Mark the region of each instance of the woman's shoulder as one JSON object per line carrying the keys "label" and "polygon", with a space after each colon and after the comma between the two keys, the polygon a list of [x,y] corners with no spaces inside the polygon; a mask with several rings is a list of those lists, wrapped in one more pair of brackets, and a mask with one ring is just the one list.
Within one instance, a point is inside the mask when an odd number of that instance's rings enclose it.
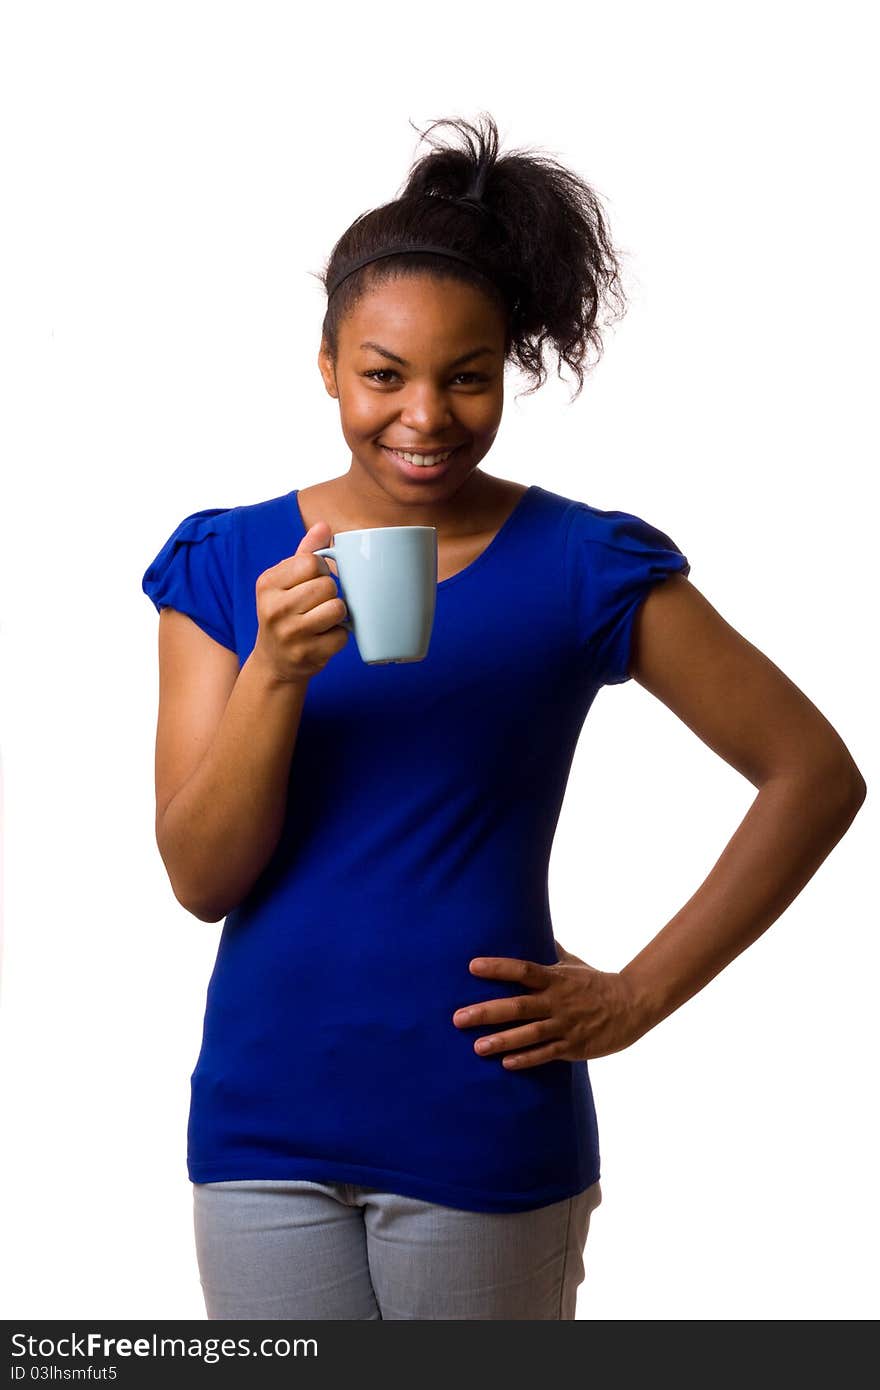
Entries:
{"label": "woman's shoulder", "polygon": [[287,492],[263,499],[241,502],[221,507],[208,507],[189,514],[177,525],[165,545],[173,547],[181,543],[213,542],[214,547],[229,552],[239,541],[259,538],[290,519],[294,505],[293,492]]}
{"label": "woman's shoulder", "polygon": [[580,498],[572,497],[539,488],[547,505],[556,510],[564,520],[567,543],[572,548],[589,549],[593,546],[603,546],[624,551],[641,551],[648,547],[678,550],[668,531],[659,525],[656,515],[649,519],[639,512],[618,508],[604,508]]}

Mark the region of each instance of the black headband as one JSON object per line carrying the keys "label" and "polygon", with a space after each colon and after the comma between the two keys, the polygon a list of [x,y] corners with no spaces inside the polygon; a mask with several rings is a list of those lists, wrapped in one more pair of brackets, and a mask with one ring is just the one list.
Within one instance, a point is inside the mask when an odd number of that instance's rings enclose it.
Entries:
{"label": "black headband", "polygon": [[[499,288],[503,288],[492,274],[488,272],[482,264],[468,254],[440,245],[409,242],[404,242],[382,248],[359,259],[349,266],[343,275],[337,276],[327,290],[328,300],[342,283],[363,266],[377,260],[400,254],[411,253],[430,253],[456,260],[471,267],[493,282]],[[484,203],[479,195],[466,194],[453,196],[440,194],[432,194],[446,201],[462,203],[494,218],[495,212]]]}
{"label": "black headband", "polygon": [[468,265],[482,273],[487,278],[492,278],[476,260],[467,254],[449,248],[431,244],[411,243],[399,243],[399,244],[378,250],[361,258],[348,268],[342,276],[337,277],[327,291],[328,300],[339,286],[360,268],[376,260],[403,253],[431,253],[451,258]]}

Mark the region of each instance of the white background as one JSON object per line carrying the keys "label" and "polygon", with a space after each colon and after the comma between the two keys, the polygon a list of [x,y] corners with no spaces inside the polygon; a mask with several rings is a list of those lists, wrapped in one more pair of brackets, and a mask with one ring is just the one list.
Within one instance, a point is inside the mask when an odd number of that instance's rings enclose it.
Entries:
{"label": "white background", "polygon": [[[195,510],[257,502],[347,471],[349,457],[315,363],[325,298],[316,278],[335,241],[358,214],[397,195],[429,120],[492,113],[506,148],[540,148],[569,164],[601,194],[623,263],[630,308],[574,406],[570,375],[517,402],[526,379],[510,374],[505,416],[486,471],[644,517],[670,534],[692,561],[691,583],[804,690],[840,732],[869,783],[868,801],[848,833],[780,921],[698,996],[626,1052],[590,1063],[601,1129],[603,1203],[592,1219],[579,1319],[864,1319],[876,1316],[876,663],[876,410],[878,290],[874,78],[867,5],[778,3],[424,7],[187,3],[4,5],[0,49],[5,484],[2,509],[3,1057],[0,1200],[5,1318],[203,1318],[184,1153],[189,1079],[200,1042],[204,993],[221,928],[192,918],[175,902],[152,836],[158,616],[140,586],[144,570],[177,523]],[[600,691],[581,736],[551,860],[551,902],[558,939],[599,969],[620,969],[677,911],[710,871],[756,792],[634,681]]]}

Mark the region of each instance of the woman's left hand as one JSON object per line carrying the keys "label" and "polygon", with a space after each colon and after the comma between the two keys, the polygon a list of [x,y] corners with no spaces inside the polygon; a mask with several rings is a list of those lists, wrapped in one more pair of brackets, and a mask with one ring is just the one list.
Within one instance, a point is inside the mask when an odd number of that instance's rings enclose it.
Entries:
{"label": "woman's left hand", "polygon": [[532,992],[467,1006],[453,1014],[453,1022],[459,1028],[512,1023],[522,1024],[476,1040],[473,1048],[478,1054],[491,1057],[503,1052],[502,1065],[509,1069],[533,1067],[554,1060],[590,1060],[624,1050],[652,1027],[627,980],[619,973],[596,970],[555,942],[560,963],[550,965],[514,958],[476,958],[470,961],[470,972],[487,979],[510,980],[526,985]]}

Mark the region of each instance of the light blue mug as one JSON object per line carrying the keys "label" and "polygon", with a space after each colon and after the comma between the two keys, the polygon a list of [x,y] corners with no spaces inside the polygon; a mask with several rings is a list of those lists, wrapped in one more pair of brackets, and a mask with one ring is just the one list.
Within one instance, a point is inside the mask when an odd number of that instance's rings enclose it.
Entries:
{"label": "light blue mug", "polygon": [[351,619],[340,624],[353,633],[361,658],[367,665],[422,661],[428,651],[435,613],[438,567],[437,529],[433,527],[413,525],[352,530],[336,533],[331,546],[311,552],[320,557],[328,557],[337,564],[337,581]]}

